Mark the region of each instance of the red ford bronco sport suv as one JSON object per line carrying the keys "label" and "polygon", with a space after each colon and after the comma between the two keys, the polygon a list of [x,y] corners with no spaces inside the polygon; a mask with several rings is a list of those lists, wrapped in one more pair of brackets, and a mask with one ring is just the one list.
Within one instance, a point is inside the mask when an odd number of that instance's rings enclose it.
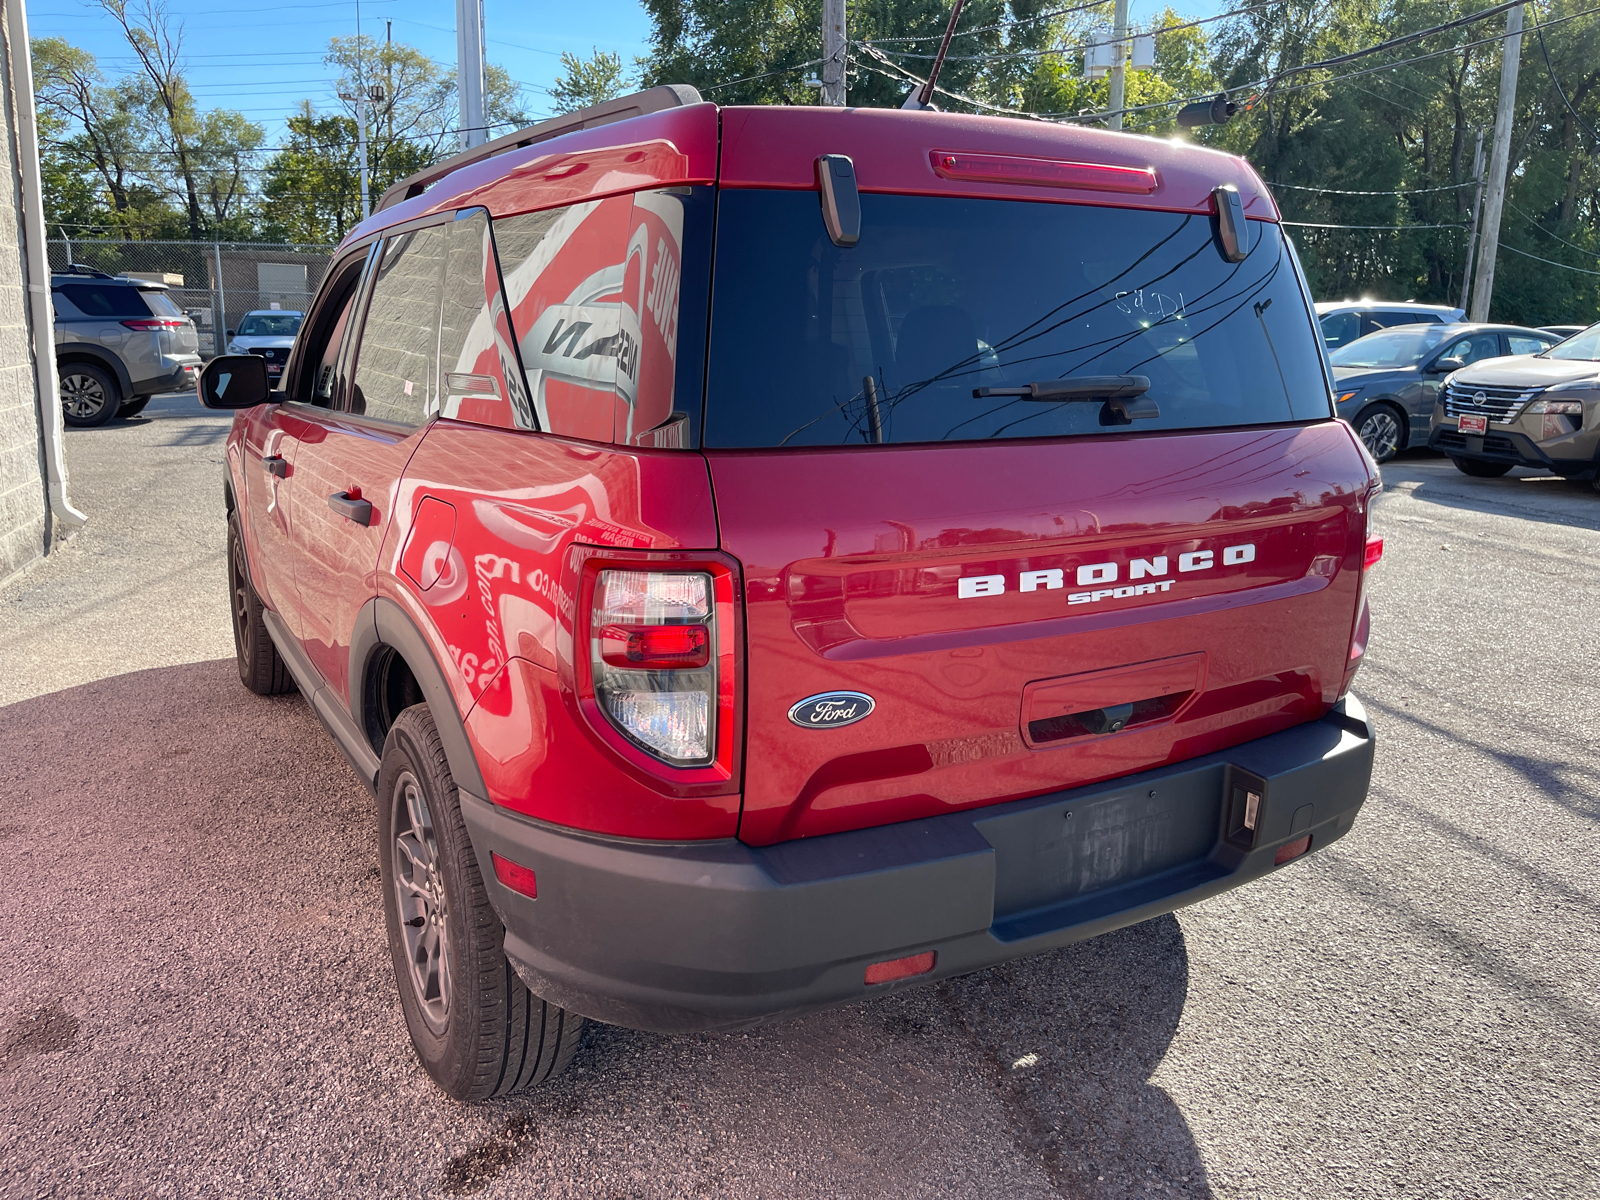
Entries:
{"label": "red ford bronco sport suv", "polygon": [[1010,119],[887,110],[716,107],[685,87],[661,87],[505,137],[398,184],[341,246],[274,393],[257,355],[214,360],[199,386],[208,406],[239,408],[226,449],[232,600],[241,679],[256,693],[301,690],[377,799],[383,894],[401,1001],[419,1058],[444,1090],[461,1099],[504,1094],[552,1076],[569,1062],[584,1018],[657,1031],[729,1029],[955,975],[1145,920],[1252,880],[1348,831],[1368,789],[1374,734],[1349,688],[1368,640],[1363,578],[1382,546],[1367,535],[1376,471],[1333,407],[1312,304],[1269,192],[1241,159],[1171,141]]}

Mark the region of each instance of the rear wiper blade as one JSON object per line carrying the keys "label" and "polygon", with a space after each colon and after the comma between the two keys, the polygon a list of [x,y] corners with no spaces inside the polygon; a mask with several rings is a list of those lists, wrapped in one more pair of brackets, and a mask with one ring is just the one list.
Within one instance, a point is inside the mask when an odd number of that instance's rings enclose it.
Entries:
{"label": "rear wiper blade", "polygon": [[1082,375],[1050,380],[1035,381],[1020,387],[976,388],[973,392],[974,399],[995,396],[1013,396],[1030,401],[1059,403],[1079,401],[1104,401],[1108,410],[1102,414],[1102,424],[1126,424],[1134,420],[1158,418],[1160,414],[1158,404],[1144,395],[1151,386],[1150,378],[1140,375],[1118,375],[1096,376]]}

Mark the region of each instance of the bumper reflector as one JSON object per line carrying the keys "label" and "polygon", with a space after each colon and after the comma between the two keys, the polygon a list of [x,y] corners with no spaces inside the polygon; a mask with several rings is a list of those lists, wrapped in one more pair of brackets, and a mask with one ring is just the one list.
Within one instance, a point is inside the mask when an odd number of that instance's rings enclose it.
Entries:
{"label": "bumper reflector", "polygon": [[1282,865],[1308,852],[1311,846],[1311,835],[1307,834],[1296,840],[1280,847],[1275,854],[1274,866]]}
{"label": "bumper reflector", "polygon": [[531,869],[506,859],[495,853],[491,852],[495,873],[500,882],[511,890],[532,898],[537,898],[537,890],[535,872]]}
{"label": "bumper reflector", "polygon": [[869,985],[886,983],[929,973],[935,968],[936,952],[930,951],[925,953],[868,965],[865,970],[865,983]]}
{"label": "bumper reflector", "polygon": [[1367,539],[1365,545],[1364,569],[1369,570],[1376,566],[1382,557],[1384,549],[1383,537],[1373,536]]}

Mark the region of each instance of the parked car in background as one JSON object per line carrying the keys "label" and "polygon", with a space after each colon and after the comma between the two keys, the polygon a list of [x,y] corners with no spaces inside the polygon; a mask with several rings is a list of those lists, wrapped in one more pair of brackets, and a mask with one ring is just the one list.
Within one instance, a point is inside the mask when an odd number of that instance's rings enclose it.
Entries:
{"label": "parked car in background", "polygon": [[1441,324],[1461,321],[1466,316],[1463,309],[1413,302],[1360,301],[1320,302],[1314,306],[1325,343],[1330,349],[1338,348],[1383,329],[1416,324]]}
{"label": "parked car in background", "polygon": [[117,417],[129,417],[142,410],[153,394],[193,387],[201,366],[198,332],[192,319],[172,301],[164,284],[112,276],[82,266],[52,275],[56,357],[64,421],[77,428],[101,425]]}
{"label": "parked car in background", "polygon": [[1487,359],[1542,351],[1560,342],[1556,335],[1518,326],[1454,323],[1405,326],[1376,332],[1329,353],[1335,381],[1336,407],[1339,415],[1350,422],[1377,461],[1384,462],[1405,448],[1428,444],[1432,414],[1441,381],[1453,370]]}
{"label": "parked car in background", "polygon": [[1576,482],[1588,482],[1600,491],[1600,323],[1541,353],[1481,363],[1452,373],[1441,390],[1432,418],[1431,446],[1446,453],[1460,471],[1476,477],[1500,477],[1517,465],[1546,469]]}
{"label": "parked car in background", "polygon": [[[515,1092],[561,1071],[586,1017],[657,1032],[731,1028],[888,993],[1090,938],[1257,879],[1348,833],[1367,794],[1373,731],[1350,688],[1369,638],[1366,577],[1382,550],[1369,525],[1378,478],[1349,425],[1335,419],[1304,282],[1267,187],[1243,159],[1180,142],[957,113],[704,104],[693,88],[662,86],[510,134],[398,182],[338,249],[276,391],[255,355],[218,357],[199,382],[207,405],[238,409],[226,446],[225,507],[238,673],[256,693],[301,689],[376,799],[382,897],[399,998],[418,1058],[448,1094],[468,1100]],[[308,1023],[324,1020],[317,997],[296,996]],[[1304,907],[1275,887],[1253,903]]]}
{"label": "parked car in background", "polygon": [[1542,331],[1552,333],[1564,338],[1572,336],[1582,331],[1587,327],[1579,325],[1552,325],[1539,327]]}
{"label": "parked car in background", "polygon": [[243,315],[237,330],[227,330],[227,354],[251,353],[261,355],[266,361],[269,380],[276,381],[281,375],[305,315],[299,311],[281,310],[254,310]]}

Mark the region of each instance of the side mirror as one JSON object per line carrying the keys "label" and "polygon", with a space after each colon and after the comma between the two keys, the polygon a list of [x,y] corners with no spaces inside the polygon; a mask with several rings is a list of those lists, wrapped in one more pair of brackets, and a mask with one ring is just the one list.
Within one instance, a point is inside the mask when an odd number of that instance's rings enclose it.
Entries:
{"label": "side mirror", "polygon": [[1467,365],[1460,357],[1449,357],[1436,360],[1428,369],[1429,374],[1446,374],[1463,368]]}
{"label": "side mirror", "polygon": [[234,338],[236,330],[231,329],[225,329],[225,336],[230,339]]}
{"label": "side mirror", "polygon": [[201,373],[197,387],[200,401],[206,407],[214,409],[243,409],[267,402],[271,395],[264,357],[259,355],[226,355],[211,360]]}

